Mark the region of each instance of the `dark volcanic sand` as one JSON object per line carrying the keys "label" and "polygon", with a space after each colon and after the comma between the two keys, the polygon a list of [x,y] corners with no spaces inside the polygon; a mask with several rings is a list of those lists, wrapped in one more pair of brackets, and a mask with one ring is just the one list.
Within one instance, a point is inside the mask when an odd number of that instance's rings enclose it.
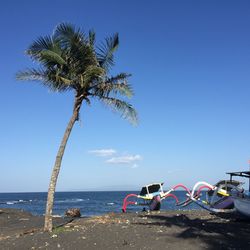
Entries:
{"label": "dark volcanic sand", "polygon": [[56,228],[52,233],[42,233],[43,217],[33,216],[29,213],[18,210],[10,209],[0,209],[0,249],[106,249],[210,249],[250,249],[250,222],[236,217],[228,215],[218,216],[212,215],[205,211],[166,211],[146,213],[109,214],[97,217],[78,219],[66,224],[67,221],[62,218],[53,219],[55,225],[64,225]]}

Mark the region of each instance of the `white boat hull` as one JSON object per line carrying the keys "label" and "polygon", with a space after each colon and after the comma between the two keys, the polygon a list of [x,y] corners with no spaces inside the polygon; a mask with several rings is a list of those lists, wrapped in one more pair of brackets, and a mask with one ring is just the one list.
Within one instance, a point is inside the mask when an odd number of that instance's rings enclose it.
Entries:
{"label": "white boat hull", "polygon": [[250,217],[250,198],[246,198],[234,197],[234,205],[237,211],[242,214],[248,217]]}

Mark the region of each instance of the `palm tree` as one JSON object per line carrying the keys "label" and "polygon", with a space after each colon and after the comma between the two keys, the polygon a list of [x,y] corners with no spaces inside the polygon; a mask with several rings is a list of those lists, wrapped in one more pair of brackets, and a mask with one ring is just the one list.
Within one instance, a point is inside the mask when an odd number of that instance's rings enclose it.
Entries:
{"label": "palm tree", "polygon": [[104,42],[97,46],[95,40],[95,32],[91,30],[87,35],[79,29],[70,24],[64,23],[60,23],[55,29],[51,36],[40,37],[32,43],[25,53],[41,65],[38,69],[31,68],[24,71],[18,72],[16,76],[18,80],[25,80],[38,81],[53,91],[62,92],[73,90],[75,96],[74,100],[73,113],[70,119],[62,139],[56,158],[52,173],[48,190],[44,229],[46,231],[52,231],[52,211],[57,180],[61,165],[62,160],[67,142],[75,122],[79,120],[79,113],[83,103],[90,104],[91,98],[96,98],[113,109],[120,112],[122,117],[126,118],[133,123],[137,123],[137,116],[133,106],[126,101],[121,97],[131,97],[133,93],[132,89],[127,80],[130,75],[126,73],[121,73],[115,76],[109,76],[110,68],[114,65],[113,53],[117,50],[119,43],[119,39],[117,33],[110,37],[106,38]]}

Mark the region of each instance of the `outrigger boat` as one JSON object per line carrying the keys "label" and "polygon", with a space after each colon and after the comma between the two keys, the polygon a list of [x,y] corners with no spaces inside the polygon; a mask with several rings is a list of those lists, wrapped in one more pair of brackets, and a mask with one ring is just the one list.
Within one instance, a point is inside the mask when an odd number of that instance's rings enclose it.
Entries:
{"label": "outrigger boat", "polygon": [[177,205],[179,203],[178,199],[175,195],[170,192],[172,192],[179,188],[183,188],[185,190],[189,193],[190,193],[189,189],[187,189],[184,185],[180,184],[177,185],[172,188],[166,192],[163,191],[163,183],[152,183],[154,184],[150,184],[143,187],[142,188],[139,194],[129,194],[124,198],[123,202],[122,211],[125,212],[127,211],[127,206],[130,205],[135,205],[140,206],[149,207],[149,210],[152,211],[160,210],[162,200],[163,200],[170,197],[174,199],[175,199]]}
{"label": "outrigger boat", "polygon": [[[163,183],[155,183],[144,186],[141,190],[139,194],[129,194],[124,198],[123,202],[122,211],[125,212],[127,211],[127,206],[132,205],[141,206],[148,207],[148,210],[153,211],[160,210],[161,206],[161,202],[165,199],[170,197],[176,200],[176,206],[180,206],[183,207],[187,206],[193,202],[202,208],[207,210],[212,213],[225,212],[225,210],[232,209],[234,208],[234,199],[231,194],[232,190],[237,190],[238,193],[242,192],[241,188],[242,183],[231,179],[229,180],[223,180],[214,185],[208,183],[203,181],[196,183],[191,191],[187,187],[182,184],[177,185],[165,192],[163,190]],[[179,188],[184,189],[187,193],[187,199],[181,202],[180,203],[176,195],[171,193]],[[205,190],[205,199],[202,199]]]}
{"label": "outrigger boat", "polygon": [[239,190],[232,190],[232,195],[234,203],[235,208],[237,212],[241,214],[250,218],[250,171],[244,171],[240,172],[232,172],[226,173],[230,175],[230,180],[232,180],[233,176],[249,178],[249,188],[248,192],[244,192],[244,190],[243,190],[240,192],[237,191]]}
{"label": "outrigger boat", "polygon": [[[237,181],[231,180],[223,180],[221,181],[220,181],[214,185],[209,184],[209,183],[202,181],[195,184],[191,192],[191,194],[187,192],[188,199],[184,202],[177,205],[184,207],[188,205],[193,202],[202,208],[207,210],[210,212],[215,213],[228,211],[228,209],[233,209],[234,207],[234,200],[231,194],[232,190],[237,190],[237,192],[241,192],[242,191],[241,187],[242,183]],[[204,190],[205,188],[205,199],[200,198],[203,196]]]}
{"label": "outrigger boat", "polygon": [[[198,182],[194,185],[192,190],[190,190],[185,186],[183,184],[179,184],[164,192],[163,187],[163,183],[155,183],[144,186],[141,190],[139,194],[129,194],[124,198],[123,202],[122,211],[126,212],[128,205],[140,205],[145,207],[147,206],[150,211],[160,210],[161,206],[161,202],[165,199],[169,197],[175,199],[176,206],[185,207],[192,203],[196,204],[202,208],[207,210],[212,213],[218,213],[232,211],[235,209],[240,213],[249,217],[250,217],[250,171],[244,171],[242,172],[231,172],[226,174],[230,175],[230,180],[222,180],[214,185],[208,183],[203,181]],[[233,175],[234,176],[249,178],[249,190],[248,195],[242,187],[243,183],[232,179]],[[178,198],[173,192],[180,188],[186,190],[187,199],[181,202],[179,202]]]}

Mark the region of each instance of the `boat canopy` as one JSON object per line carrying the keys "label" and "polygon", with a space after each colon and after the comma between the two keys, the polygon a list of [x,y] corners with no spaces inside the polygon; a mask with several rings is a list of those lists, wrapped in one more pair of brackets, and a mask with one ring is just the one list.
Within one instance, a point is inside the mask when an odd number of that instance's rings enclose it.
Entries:
{"label": "boat canopy", "polygon": [[229,172],[225,174],[229,174],[230,176],[230,180],[232,180],[232,177],[235,176],[243,177],[250,178],[250,171],[243,171],[239,172]]}
{"label": "boat canopy", "polygon": [[140,192],[140,196],[143,196],[158,192],[162,192],[162,190],[163,192],[162,187],[164,183],[152,183],[154,184],[150,184],[143,187],[142,188]]}
{"label": "boat canopy", "polygon": [[250,171],[242,171],[238,172],[232,172],[226,173],[230,175],[230,179],[231,181],[233,176],[244,177],[249,179],[249,190],[248,190],[250,194]]}

